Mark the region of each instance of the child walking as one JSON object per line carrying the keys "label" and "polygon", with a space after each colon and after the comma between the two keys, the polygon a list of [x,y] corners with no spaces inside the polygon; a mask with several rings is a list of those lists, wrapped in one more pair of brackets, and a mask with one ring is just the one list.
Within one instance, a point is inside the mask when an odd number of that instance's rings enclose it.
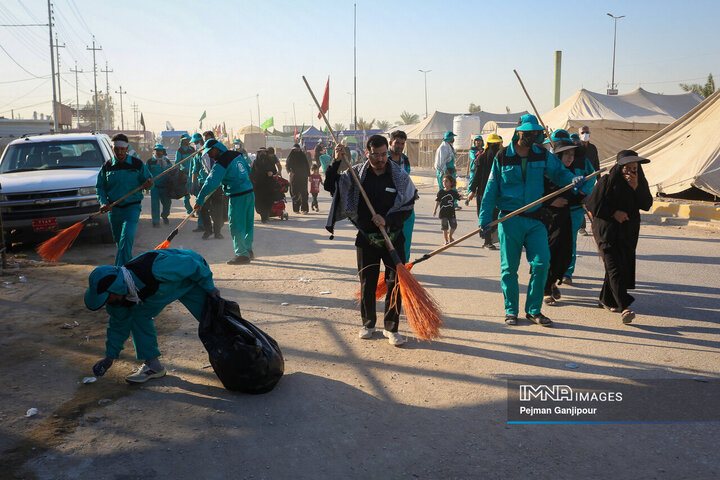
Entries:
{"label": "child walking", "polygon": [[310,188],[310,192],[312,195],[312,202],[311,207],[314,211],[319,212],[318,200],[318,196],[322,182],[322,177],[319,173],[319,168],[317,164],[313,164],[311,168],[311,175],[309,176]]}
{"label": "child walking", "polygon": [[433,215],[434,216],[440,208],[438,216],[441,221],[441,228],[446,245],[454,240],[453,235],[457,227],[457,222],[455,212],[455,203],[462,198],[455,188],[456,184],[455,178],[448,174],[443,177],[443,188],[438,191],[436,199],[436,203]]}

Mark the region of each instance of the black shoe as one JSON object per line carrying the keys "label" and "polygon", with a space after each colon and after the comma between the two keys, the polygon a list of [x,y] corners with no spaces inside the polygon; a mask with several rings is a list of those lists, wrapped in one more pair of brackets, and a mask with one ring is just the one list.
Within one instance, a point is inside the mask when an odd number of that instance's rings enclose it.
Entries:
{"label": "black shoe", "polygon": [[564,276],[560,284],[564,284],[570,286],[574,285],[573,284],[572,278],[567,276]]}
{"label": "black shoe", "polygon": [[212,233],[207,232],[203,234],[202,239],[205,240],[209,239],[212,235]]}
{"label": "black shoe", "polygon": [[214,238],[217,239],[222,239],[225,237],[222,234],[218,233],[216,234],[214,234]]}
{"label": "black shoe", "polygon": [[512,326],[517,325],[518,321],[518,319],[517,315],[509,314],[507,314],[505,318],[505,323]]}
{"label": "black shoe", "polygon": [[196,227],[196,228],[191,231],[194,232],[203,232],[205,231],[204,228],[200,227]]}
{"label": "black shoe", "polygon": [[251,260],[248,256],[237,256],[227,262],[227,264],[232,265],[250,264]]}
{"label": "black shoe", "polygon": [[558,285],[552,285],[552,296],[555,300],[559,300],[561,298],[561,294],[559,288],[556,286]]}
{"label": "black shoe", "polygon": [[497,248],[494,244],[490,243],[491,244],[486,245],[486,249],[487,248],[490,250],[497,250]]}
{"label": "black shoe", "polygon": [[552,321],[541,313],[535,314],[530,314],[526,314],[526,318],[536,323],[541,326],[546,327],[552,327],[553,325]]}
{"label": "black shoe", "polygon": [[254,259],[255,258],[253,250],[248,250],[249,256],[250,259]]}
{"label": "black shoe", "polygon": [[167,225],[168,223],[169,225],[169,219],[167,217],[163,217],[163,223]]}

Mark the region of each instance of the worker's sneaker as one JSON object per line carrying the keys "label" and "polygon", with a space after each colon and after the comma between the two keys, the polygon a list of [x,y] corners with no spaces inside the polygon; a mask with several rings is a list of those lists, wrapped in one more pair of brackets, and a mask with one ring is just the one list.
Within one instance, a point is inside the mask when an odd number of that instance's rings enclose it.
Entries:
{"label": "worker's sneaker", "polygon": [[254,259],[255,258],[253,250],[248,250],[249,256],[250,259]]}
{"label": "worker's sneaker", "polygon": [[563,276],[561,283],[570,286],[574,285],[573,284],[572,278],[568,276]]}
{"label": "worker's sneaker", "polygon": [[359,332],[359,338],[364,339],[370,339],[373,335],[375,329],[373,328],[362,327]]}
{"label": "worker's sneaker", "polygon": [[169,219],[167,217],[163,217],[163,223],[167,225],[168,223],[169,225]]}
{"label": "worker's sneaker", "polygon": [[227,264],[232,265],[236,265],[249,264],[251,260],[250,257],[246,256],[237,256],[227,262]]}
{"label": "worker's sneaker", "polygon": [[208,240],[213,234],[210,232],[206,232],[202,235],[202,239],[204,240]]}
{"label": "worker's sneaker", "polygon": [[166,375],[167,371],[163,366],[159,371],[153,370],[144,363],[140,369],[140,370],[126,377],[125,380],[130,383],[143,383],[151,379],[160,378]]}
{"label": "worker's sneaker", "polygon": [[406,343],[406,339],[396,332],[391,332],[383,329],[383,336],[389,339],[389,343],[394,346],[400,346]]}

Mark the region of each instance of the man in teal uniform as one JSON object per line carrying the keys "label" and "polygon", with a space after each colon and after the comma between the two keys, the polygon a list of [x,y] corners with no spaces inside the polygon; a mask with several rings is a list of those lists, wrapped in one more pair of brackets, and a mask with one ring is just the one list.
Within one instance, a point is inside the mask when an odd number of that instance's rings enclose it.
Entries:
{"label": "man in teal uniform", "polygon": [[[575,177],[553,154],[541,147],[543,129],[534,115],[523,115],[510,145],[499,151],[494,160],[486,188],[482,198],[479,220],[479,225],[483,227],[491,223],[494,208],[499,208],[501,217],[542,197],[545,176],[560,187],[571,183],[577,188],[583,187],[584,177]],[[501,254],[501,281],[505,304],[506,324],[516,326],[518,319],[519,289],[517,272],[523,247],[525,247],[531,268],[531,273],[525,307],[526,317],[541,326],[552,326],[552,321],[541,313],[541,308],[550,259],[547,231],[541,219],[542,210],[538,207],[499,224],[498,228]]]}
{"label": "man in teal uniform", "polygon": [[235,253],[235,257],[226,263],[231,264],[247,264],[254,256],[252,249],[254,226],[254,211],[255,197],[252,184],[249,178],[249,172],[243,163],[237,158],[241,155],[235,151],[230,151],[220,142],[214,139],[206,140],[203,151],[215,162],[202,188],[196,198],[195,210],[200,210],[205,203],[206,197],[221,185],[225,194],[229,197],[230,202],[229,211],[229,225]]}
{"label": "man in teal uniform", "polygon": [[[474,139],[473,144],[469,151],[469,160],[470,160],[468,185],[467,188],[466,195],[471,195],[470,186],[473,182],[476,172],[476,160],[484,151],[483,147],[484,143],[483,139],[481,135],[477,135]],[[466,200],[466,205],[468,205],[468,200]]]}
{"label": "man in teal uniform", "polygon": [[[190,161],[190,187],[189,192],[196,197],[207,176],[202,167],[202,164],[204,140],[200,133],[194,133],[191,138],[191,144],[196,153]],[[195,232],[203,232],[205,231],[202,217],[198,215],[197,227],[191,231]]]}
{"label": "man in teal uniform", "polygon": [[109,205],[137,188],[149,189],[153,186],[152,177],[146,165],[139,158],[128,156],[128,139],[126,135],[119,133],[112,137],[113,149],[113,158],[103,164],[98,174],[96,184],[96,192],[101,212],[108,212],[113,238],[117,246],[115,265],[121,266],[132,258],[132,249],[136,230],[142,208],[143,192],[139,190],[111,209]]}
{"label": "man in teal uniform", "polygon": [[[159,227],[161,216],[165,224],[169,224],[169,216],[171,208],[171,199],[165,189],[166,176],[164,176],[154,182],[151,192],[151,215],[153,227]],[[156,144],[153,150],[153,157],[147,160],[146,164],[150,173],[153,178],[172,166],[166,156],[166,151],[162,144]],[[162,204],[162,213],[159,209]]]}
{"label": "man in teal uniform", "polygon": [[[175,157],[175,164],[180,162],[195,151],[189,146],[191,138],[188,134],[183,134],[180,138],[181,145],[176,152]],[[191,186],[190,177],[190,168],[192,160],[188,160],[178,167],[180,171],[183,171],[188,177],[188,190]],[[190,200],[190,196],[189,194],[182,197],[187,214],[189,214],[193,211]]]}
{"label": "man in teal uniform", "polygon": [[[406,133],[401,130],[396,130],[391,133],[389,146],[390,144],[389,156],[391,160],[402,166],[408,175],[411,173],[411,169],[409,159],[403,152],[406,143],[407,137]],[[409,217],[403,224],[404,248],[406,261],[409,261],[415,218],[414,207]]]}
{"label": "man in teal uniform", "polygon": [[154,319],[169,304],[176,300],[180,301],[196,319],[200,321],[207,295],[220,295],[214,284],[211,271],[206,261],[198,254],[190,250],[164,249],[143,253],[122,266],[99,266],[89,275],[89,285],[84,297],[86,308],[95,311],[106,305],[106,310],[110,317],[107,330],[105,358],[97,362],[93,367],[94,376],[103,376],[120,354],[131,332],[137,358],[145,361],[140,369],[125,378],[129,383],[143,383],[150,379],[165,376],[166,370],[161,364]]}

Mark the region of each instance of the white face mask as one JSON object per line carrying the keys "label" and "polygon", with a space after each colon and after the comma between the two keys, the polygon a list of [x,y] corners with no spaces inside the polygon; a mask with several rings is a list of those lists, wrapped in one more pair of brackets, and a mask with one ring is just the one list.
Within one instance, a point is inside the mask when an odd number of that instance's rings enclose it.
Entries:
{"label": "white face mask", "polygon": [[588,142],[590,139],[590,133],[583,133],[579,135],[581,136],[580,137],[581,141],[586,142]]}

